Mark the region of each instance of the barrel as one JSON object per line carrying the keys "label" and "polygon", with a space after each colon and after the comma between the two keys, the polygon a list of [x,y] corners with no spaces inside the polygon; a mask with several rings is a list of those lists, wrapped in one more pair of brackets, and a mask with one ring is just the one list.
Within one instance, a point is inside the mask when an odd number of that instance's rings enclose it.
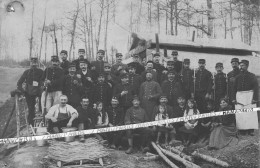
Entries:
{"label": "barrel", "polygon": [[[72,127],[68,128],[67,127],[63,127],[62,129],[63,133],[76,131],[78,129],[76,127]],[[71,142],[75,140],[75,136],[67,136],[69,137],[65,137],[65,141],[67,142]]]}

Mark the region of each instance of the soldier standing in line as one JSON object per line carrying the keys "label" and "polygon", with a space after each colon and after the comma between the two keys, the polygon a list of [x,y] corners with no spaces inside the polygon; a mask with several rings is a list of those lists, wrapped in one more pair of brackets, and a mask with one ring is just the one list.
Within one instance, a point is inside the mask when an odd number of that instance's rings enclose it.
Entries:
{"label": "soldier standing in line", "polygon": [[120,77],[115,75],[111,72],[111,65],[107,62],[104,63],[104,68],[105,80],[110,86],[112,89],[119,83],[121,82],[120,79]]}
{"label": "soldier standing in line", "polygon": [[[51,67],[47,67],[45,70],[41,80],[44,82],[45,89],[47,88],[47,92],[46,89],[42,94],[41,100],[42,106],[43,107],[45,107],[47,111],[54,105],[58,104],[59,102],[60,97],[62,94],[63,85],[64,81],[64,73],[62,69],[62,68],[59,67],[59,60],[58,56],[52,56],[51,59],[52,66]],[[46,102],[46,108],[45,105],[45,100]],[[46,93],[47,94],[47,98],[46,95]],[[46,96],[46,100],[45,99]]]}
{"label": "soldier standing in line", "polygon": [[[227,96],[229,99],[230,101],[232,96],[234,85],[235,78],[238,74],[239,75],[240,72],[239,67],[239,59],[237,58],[232,58],[231,61],[231,63],[233,70],[227,74],[227,82],[228,82],[227,86],[228,84],[227,89],[228,91]],[[234,106],[233,107],[234,109]]]}
{"label": "soldier standing in line", "polygon": [[83,58],[85,57],[85,49],[79,49],[78,51],[78,55],[79,55],[78,59],[74,60],[73,62],[76,66],[76,70],[79,71],[80,69],[80,64],[79,66],[80,62],[81,61],[85,61],[90,69],[90,63],[87,59]]}
{"label": "soldier standing in line", "polygon": [[193,86],[194,88],[193,80],[194,70],[191,70],[190,67],[190,59],[184,59],[183,63],[183,67],[181,75],[182,86],[185,98],[187,100],[191,98],[191,94],[193,91]]}
{"label": "soldier standing in line", "polygon": [[159,84],[153,80],[152,81],[153,76],[151,72],[147,72],[146,75],[146,81],[142,83],[140,88],[139,95],[141,101],[141,105],[143,109],[144,108],[147,114],[150,121],[152,121],[152,113],[153,109],[157,103],[158,99],[162,93],[162,92],[161,88]]}
{"label": "soldier standing in line", "polygon": [[128,66],[129,72],[129,83],[133,88],[136,93],[139,93],[140,85],[141,87],[142,80],[140,75],[136,74],[136,67],[132,65],[130,65]]}
{"label": "soldier standing in line", "polygon": [[213,82],[212,79],[212,74],[206,69],[205,68],[206,63],[205,59],[199,59],[198,64],[199,62],[199,67],[195,75],[195,96],[193,92],[192,95],[192,97],[194,97],[196,101],[198,106],[198,111],[199,109],[200,113],[204,113],[205,111],[206,100],[209,99],[211,94]]}
{"label": "soldier standing in line", "polygon": [[69,67],[69,74],[65,76],[64,80],[63,93],[65,95],[68,97],[68,104],[72,106],[74,108],[76,108],[81,105],[80,104],[81,99],[83,90],[81,78],[79,78],[76,74],[76,65],[72,63]]}
{"label": "soldier standing in line", "polygon": [[112,94],[112,88],[105,80],[105,74],[101,73],[102,74],[99,74],[97,83],[94,85],[93,92],[93,102],[95,103],[99,101],[103,103],[104,109],[106,109],[110,103],[111,102]]}
{"label": "soldier standing in line", "polygon": [[[28,116],[28,121],[29,125],[33,125],[33,120],[35,116],[35,110],[36,98],[40,98],[41,91],[40,87],[41,83],[41,78],[43,74],[43,70],[37,67],[38,65],[38,59],[37,57],[35,58],[31,58],[30,67],[31,65],[30,69],[25,70],[23,74],[20,78],[17,83],[17,88],[22,92],[24,92],[24,94],[28,108],[29,113]],[[22,86],[24,82],[26,85],[25,90],[24,90]]]}
{"label": "soldier standing in line", "polygon": [[144,67],[140,62],[140,58],[138,54],[134,54],[132,58],[133,58],[133,62],[129,63],[128,66],[132,66],[136,67],[136,74],[141,75],[142,72],[146,70],[145,69]]}
{"label": "soldier standing in line", "polygon": [[124,71],[126,72],[128,67],[127,66],[127,65],[122,63],[122,57],[123,57],[122,53],[116,53],[116,63],[112,66],[111,70],[112,74],[116,75],[114,76],[118,76],[120,75],[120,71]]}
{"label": "soldier standing in line", "polygon": [[104,73],[104,60],[103,60],[105,55],[105,51],[103,50],[98,50],[97,55],[97,60],[92,62],[91,63],[91,67],[92,65],[91,69],[93,73],[95,80],[97,77],[100,73]]}
{"label": "soldier standing in line", "polygon": [[[258,102],[258,82],[256,76],[252,73],[248,71],[249,61],[247,60],[241,60],[240,65],[240,70],[241,72],[236,77],[234,83],[234,87],[233,91],[232,102],[236,105],[236,109],[244,108],[248,108],[252,106]],[[254,134],[254,129],[258,129],[258,121],[257,112],[250,112],[252,113],[236,114],[236,121],[238,129],[243,131],[240,133],[246,133],[253,136]],[[248,107],[245,106],[250,106]]]}
{"label": "soldier standing in line", "polygon": [[156,70],[153,69],[153,62],[152,61],[148,61],[146,64],[146,70],[141,73],[142,81],[144,82],[146,80],[146,76],[147,72],[150,72],[151,73],[153,77],[152,80],[157,82],[157,78],[158,74],[157,74]]}
{"label": "soldier standing in line", "polygon": [[68,55],[67,56],[67,51],[66,50],[62,50],[60,53],[60,55],[62,62],[60,63],[60,67],[64,70],[64,74],[66,75],[70,72],[68,70],[70,63],[67,59]]}
{"label": "soldier standing in line", "polygon": [[178,51],[174,50],[173,50],[171,55],[172,55],[173,58],[175,71],[179,74],[181,73],[182,67],[182,61],[179,61],[178,58]]}
{"label": "soldier standing in line", "polygon": [[167,69],[162,65],[160,63],[160,54],[159,53],[155,53],[153,56],[153,68],[156,70],[157,74],[157,80],[158,82],[161,81],[161,76],[163,71]]}
{"label": "soldier standing in line", "polygon": [[93,100],[93,95],[92,91],[94,83],[94,82],[91,71],[90,70],[88,67],[88,64],[83,60],[81,60],[80,63],[80,70],[76,72],[77,77],[80,78],[82,82],[83,92],[82,94],[85,96],[89,98],[90,105],[92,105],[94,103]]}
{"label": "soldier standing in line", "polygon": [[223,63],[216,63],[216,66],[215,66],[217,73],[214,77],[214,83],[213,88],[214,92],[215,109],[217,110],[219,109],[220,99],[225,97],[227,92],[226,93],[227,85],[226,75],[227,74],[223,73]]}
{"label": "soldier standing in line", "polygon": [[168,60],[167,63],[166,71],[165,69],[163,72],[161,78],[160,84],[164,83],[162,82],[168,79],[168,71],[175,71],[174,66],[174,62],[172,60]]}
{"label": "soldier standing in line", "polygon": [[181,84],[176,78],[177,73],[174,71],[169,71],[168,74],[168,80],[166,80],[162,83],[161,87],[162,89],[162,93],[167,96],[168,102],[169,105],[173,107],[177,106],[178,105],[177,100],[178,97],[183,96],[183,93]]}
{"label": "soldier standing in line", "polygon": [[126,110],[131,107],[132,103],[133,102],[131,102],[135,94],[136,96],[137,94],[132,86],[132,85],[129,84],[129,78],[128,74],[123,74],[119,77],[121,78],[121,83],[117,84],[114,89],[113,94],[114,96],[118,98],[120,105],[124,110],[124,115],[126,111]]}

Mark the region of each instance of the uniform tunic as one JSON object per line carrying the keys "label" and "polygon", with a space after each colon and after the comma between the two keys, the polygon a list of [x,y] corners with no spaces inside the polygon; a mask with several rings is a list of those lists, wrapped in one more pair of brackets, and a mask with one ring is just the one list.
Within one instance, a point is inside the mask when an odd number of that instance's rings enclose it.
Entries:
{"label": "uniform tunic", "polygon": [[156,70],[157,74],[157,80],[158,82],[161,81],[161,76],[163,71],[167,69],[162,65],[158,63],[153,63],[153,68]]}
{"label": "uniform tunic", "polygon": [[108,107],[108,106],[110,103],[112,96],[112,90],[108,83],[107,82],[103,82],[103,83],[98,82],[98,83],[94,85],[93,92],[93,102],[96,103],[97,101],[101,101],[104,105],[104,107]]}
{"label": "uniform tunic", "polygon": [[[28,108],[28,112],[29,112],[28,116],[28,120],[29,124],[33,124],[33,119],[35,116],[35,111],[36,97],[39,97],[40,99],[40,92],[41,78],[43,74],[43,70],[42,70],[38,68],[31,68],[29,69],[24,71],[23,75],[20,78],[17,83],[17,88],[22,91],[23,90],[22,85],[25,82],[27,86],[25,89],[25,96]],[[30,93],[28,89],[28,85],[29,85],[33,86],[33,82],[34,83],[37,82],[38,86],[34,86],[36,89],[35,95],[34,93]]]}
{"label": "uniform tunic", "polygon": [[182,86],[184,94],[186,99],[189,99],[191,97],[191,93],[195,92],[194,91],[194,82],[193,77],[194,75],[194,71],[188,68],[189,69],[185,69],[185,67],[182,72]]}
{"label": "uniform tunic", "polygon": [[215,107],[217,107],[218,108],[220,103],[221,102],[219,102],[221,98],[225,97],[227,92],[226,91],[227,87],[226,74],[222,72],[223,73],[220,73],[216,74],[214,78],[215,88]]}
{"label": "uniform tunic", "polygon": [[183,65],[182,61],[177,61],[179,60],[175,61],[174,61],[173,65],[174,63],[174,68],[176,72],[180,74],[182,69],[182,63]]}
{"label": "uniform tunic", "polygon": [[[119,100],[120,105],[125,108],[125,110],[131,107],[132,106],[132,102],[134,95],[136,95],[137,94],[134,89],[129,83],[125,84],[124,84],[120,83],[122,84],[117,84],[114,89],[113,91],[113,95],[117,97]],[[128,91],[128,93],[122,96],[122,94],[121,96],[122,91]]]}
{"label": "uniform tunic", "polygon": [[96,60],[98,61],[93,61],[91,64],[93,68],[94,65],[95,69],[94,71],[98,72],[97,73],[97,74],[104,73],[104,61],[102,60],[100,61]]}
{"label": "uniform tunic", "polygon": [[253,95],[253,100],[258,100],[258,82],[255,76],[256,75],[247,71],[246,72],[242,71],[239,73],[240,74],[236,76],[234,84],[233,95],[232,100],[236,100],[236,93],[239,91],[246,91],[253,90],[254,94]]}
{"label": "uniform tunic", "polygon": [[114,126],[116,126],[123,125],[124,121],[124,117],[123,113],[124,113],[122,108],[120,107],[115,107],[109,106],[111,107],[108,107],[107,111],[109,120],[109,124],[110,123]]}
{"label": "uniform tunic", "polygon": [[83,123],[84,125],[84,129],[87,129],[94,128],[95,122],[94,124],[95,119],[94,116],[95,118],[95,113],[94,109],[88,106],[86,109],[81,106],[78,106],[76,109],[78,113],[79,117],[78,115],[78,123]]}
{"label": "uniform tunic", "polygon": [[132,62],[127,65],[129,66],[134,66],[136,69],[136,74],[142,75],[141,74],[142,72],[146,70],[145,69],[143,65],[142,65],[138,62]]}
{"label": "uniform tunic", "polygon": [[[64,79],[63,94],[67,96],[68,98],[68,104],[69,104],[75,108],[77,108],[80,104],[81,99],[83,91],[82,83],[80,78],[78,78],[75,74],[74,76],[66,75]],[[79,83],[78,84],[74,84],[74,80],[75,80]]]}
{"label": "uniform tunic", "polygon": [[70,72],[68,71],[70,62],[67,60],[63,61],[60,63],[60,66],[63,70],[65,75],[66,75]]}
{"label": "uniform tunic", "polygon": [[78,65],[80,65],[80,61],[85,61],[87,64],[89,70],[91,66],[91,65],[89,61],[86,59],[77,59],[71,62],[76,65],[76,70],[79,71],[80,70],[80,66]]}
{"label": "uniform tunic", "polygon": [[158,99],[162,92],[160,85],[157,82],[153,81],[146,81],[141,85],[139,95],[141,101],[141,105],[145,110],[146,111],[150,121],[152,121],[152,113],[153,109],[157,103]]}
{"label": "uniform tunic", "polygon": [[105,73],[105,80],[106,82],[111,84],[112,88],[113,89],[117,84],[121,83],[121,80],[119,79],[120,78],[115,75],[111,73]]}
{"label": "uniform tunic", "polygon": [[177,101],[178,97],[182,96],[183,94],[182,88],[180,82],[179,82],[175,80],[171,81],[167,80],[163,82],[161,86],[162,90],[162,93],[167,96],[168,102],[169,105],[173,107],[176,106],[177,106]]}
{"label": "uniform tunic", "polygon": [[119,66],[121,66],[121,69],[127,71],[128,67],[126,64],[120,63],[116,63],[112,66],[111,71],[111,73],[117,76],[119,76],[120,72],[121,71],[118,71]]}
{"label": "uniform tunic", "polygon": [[137,107],[132,107],[128,109],[126,113],[124,121],[125,121],[125,125],[132,124],[136,124],[145,122],[150,121],[145,110],[143,108],[139,107],[135,108]]}
{"label": "uniform tunic", "polygon": [[228,82],[228,89],[227,87],[228,91],[228,97],[231,98],[232,97],[232,93],[235,91],[233,91],[235,78],[240,72],[239,68],[233,70],[227,74]]}
{"label": "uniform tunic", "polygon": [[202,70],[198,70],[195,75],[196,79],[195,80],[195,99],[197,103],[198,107],[198,110],[202,113],[206,112],[205,111],[205,106],[206,102],[205,97],[208,92],[210,94],[212,90],[213,81],[212,79],[212,75],[208,70],[204,69]]}
{"label": "uniform tunic", "polygon": [[133,88],[136,93],[140,92],[139,91],[140,85],[141,87],[142,80],[140,75],[136,74],[129,74],[129,83]]}
{"label": "uniform tunic", "polygon": [[47,75],[47,79],[51,81],[50,85],[48,85],[48,89],[47,91],[49,92],[62,91],[63,87],[64,79],[64,74],[63,70],[59,67],[48,67],[50,68],[46,68],[42,77],[42,81],[44,81],[46,78]]}

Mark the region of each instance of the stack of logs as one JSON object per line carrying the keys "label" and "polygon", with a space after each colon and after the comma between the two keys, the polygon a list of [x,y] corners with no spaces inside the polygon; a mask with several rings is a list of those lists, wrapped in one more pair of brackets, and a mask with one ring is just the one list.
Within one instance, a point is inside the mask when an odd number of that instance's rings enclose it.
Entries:
{"label": "stack of logs", "polygon": [[158,154],[158,155],[149,154],[145,157],[142,159],[147,160],[152,160],[156,159],[161,158],[171,167],[174,168],[178,168],[178,166],[173,163],[169,158],[170,158],[181,163],[187,168],[200,168],[200,166],[195,164],[194,162],[194,158],[199,158],[211,163],[213,163],[219,166],[225,167],[229,167],[229,164],[225,162],[207,155],[205,155],[201,154],[196,151],[193,152],[191,156],[185,154],[181,151],[176,148],[167,146],[166,149],[163,148],[159,145],[152,142],[152,145]]}

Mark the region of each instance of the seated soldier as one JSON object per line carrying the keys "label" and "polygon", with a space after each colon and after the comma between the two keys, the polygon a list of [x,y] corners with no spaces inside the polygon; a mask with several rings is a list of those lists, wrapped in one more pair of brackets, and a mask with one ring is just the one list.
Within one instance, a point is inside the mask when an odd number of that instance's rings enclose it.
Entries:
{"label": "seated soldier", "polygon": [[[149,121],[148,117],[144,109],[140,107],[140,101],[138,97],[134,97],[133,102],[132,100],[133,106],[128,109],[125,116],[125,125],[132,124],[136,124],[140,123],[147,122]],[[143,152],[145,152],[149,151],[149,142],[151,138],[152,130],[148,128],[139,128],[132,130],[128,130],[126,131],[129,145],[129,149],[125,152],[128,154],[132,153],[133,151],[133,134],[135,134],[136,133],[141,135],[142,137],[142,142]]]}
{"label": "seated soldier", "polygon": [[60,98],[60,103],[55,105],[51,107],[47,114],[45,115],[45,119],[49,119],[48,122],[48,130],[49,132],[53,132],[53,128],[56,127],[59,129],[59,132],[62,132],[62,127],[70,127],[73,125],[75,125],[75,122],[72,122],[78,117],[78,113],[76,109],[75,109],[71,106],[67,104],[68,100],[67,96],[65,95],[61,95]]}
{"label": "seated soldier", "polygon": [[[119,106],[119,102],[117,98],[118,97],[113,97],[111,101],[111,105],[112,106],[108,107],[107,113],[108,113],[109,122],[108,126],[110,127],[123,125],[124,119],[124,112],[123,108]],[[110,147],[114,149],[115,149],[117,145],[119,149],[123,147],[120,146],[120,142],[122,135],[122,131],[117,131],[113,132],[109,132],[108,135],[108,140],[111,145]]]}
{"label": "seated soldier", "polygon": [[[78,129],[81,130],[90,129],[94,128],[94,122],[93,124],[94,118],[95,113],[93,108],[89,105],[90,103],[89,99],[85,97],[83,97],[81,102],[81,106],[77,107],[77,109],[79,116],[77,120],[78,120]],[[84,135],[80,137],[80,141],[84,141]]]}

